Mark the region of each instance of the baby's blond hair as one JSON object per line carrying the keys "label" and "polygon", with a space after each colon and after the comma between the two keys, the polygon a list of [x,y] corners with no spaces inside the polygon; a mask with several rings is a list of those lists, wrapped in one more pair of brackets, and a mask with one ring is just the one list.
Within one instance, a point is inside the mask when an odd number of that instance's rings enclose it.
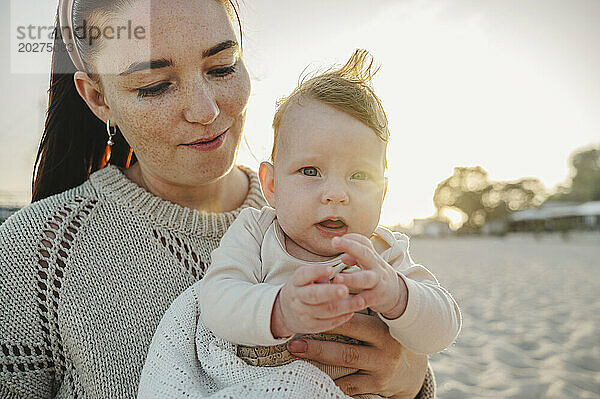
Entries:
{"label": "baby's blond hair", "polygon": [[[275,157],[281,121],[292,104],[300,104],[302,97],[311,98],[334,107],[350,115],[370,127],[381,140],[387,143],[389,139],[388,121],[380,100],[374,92],[371,83],[372,78],[379,69],[373,67],[373,58],[369,52],[358,48],[352,55],[345,65],[338,69],[330,69],[322,73],[300,82],[291,94],[278,102],[272,125],[274,130],[274,141],[271,156],[272,163]],[[384,155],[384,168],[387,168],[386,156]]]}

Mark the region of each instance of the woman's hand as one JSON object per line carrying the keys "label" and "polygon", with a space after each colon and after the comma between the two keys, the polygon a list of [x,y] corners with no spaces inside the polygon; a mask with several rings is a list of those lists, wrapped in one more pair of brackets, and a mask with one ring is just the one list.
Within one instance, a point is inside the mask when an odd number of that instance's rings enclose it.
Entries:
{"label": "woman's hand", "polygon": [[344,335],[364,342],[368,345],[352,345],[335,342],[304,339],[296,339],[288,342],[288,348],[294,355],[326,364],[357,368],[359,372],[338,379],[334,382],[349,396],[366,393],[375,393],[384,396],[399,399],[412,399],[418,394],[422,386],[427,368],[427,357],[422,355],[416,355],[406,349],[389,335],[387,325],[377,317],[357,313],[346,323],[329,331],[327,333]]}

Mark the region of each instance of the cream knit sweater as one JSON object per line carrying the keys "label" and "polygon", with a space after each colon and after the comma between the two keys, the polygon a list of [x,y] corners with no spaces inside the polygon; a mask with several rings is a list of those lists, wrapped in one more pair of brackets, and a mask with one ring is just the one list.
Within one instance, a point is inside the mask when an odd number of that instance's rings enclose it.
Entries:
{"label": "cream knit sweater", "polygon": [[[95,173],[83,185],[30,205],[9,218],[0,228],[0,347],[0,398],[37,398],[46,397],[69,398],[131,398],[135,396],[149,344],[163,314],[175,298],[202,277],[211,253],[224,233],[243,208],[265,206],[256,174],[244,168],[250,179],[250,190],[242,206],[234,211],[217,214],[186,209],[154,196],[127,179],[118,168],[111,166]],[[429,377],[424,386],[430,391],[431,381]]]}

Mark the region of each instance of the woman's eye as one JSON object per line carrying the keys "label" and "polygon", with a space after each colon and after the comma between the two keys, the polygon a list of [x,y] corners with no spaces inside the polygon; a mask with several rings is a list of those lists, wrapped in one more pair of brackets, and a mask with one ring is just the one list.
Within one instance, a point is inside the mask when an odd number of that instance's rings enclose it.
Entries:
{"label": "woman's eye", "polygon": [[351,177],[352,179],[359,180],[368,180],[368,175],[366,172],[358,171],[360,172],[355,172]]}
{"label": "woman's eye", "polygon": [[141,88],[137,89],[138,95],[139,98],[157,96],[161,94],[167,90],[171,85],[172,84],[168,82],[164,82],[154,86],[143,88]]}
{"label": "woman's eye", "polygon": [[299,170],[303,175],[308,176],[315,177],[319,175],[318,170],[314,167],[304,167]]}
{"label": "woman's eye", "polygon": [[212,69],[207,72],[210,75],[214,77],[224,77],[229,75],[235,72],[235,65],[236,64],[225,67],[221,67]]}

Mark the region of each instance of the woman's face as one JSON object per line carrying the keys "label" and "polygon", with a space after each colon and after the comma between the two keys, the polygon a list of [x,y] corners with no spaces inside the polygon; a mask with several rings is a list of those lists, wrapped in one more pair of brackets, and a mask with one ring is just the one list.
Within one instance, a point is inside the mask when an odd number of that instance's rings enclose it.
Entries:
{"label": "woman's face", "polygon": [[97,53],[94,64],[100,74],[105,100],[110,109],[111,124],[117,125],[132,148],[144,173],[149,173],[156,179],[179,186],[195,186],[212,182],[227,174],[232,168],[240,142],[250,88],[249,76],[240,56],[240,49],[229,17],[223,4],[215,0],[139,0],[109,19],[108,24],[114,26],[144,26],[145,40],[130,40],[124,32],[120,39],[103,39],[101,50]]}

